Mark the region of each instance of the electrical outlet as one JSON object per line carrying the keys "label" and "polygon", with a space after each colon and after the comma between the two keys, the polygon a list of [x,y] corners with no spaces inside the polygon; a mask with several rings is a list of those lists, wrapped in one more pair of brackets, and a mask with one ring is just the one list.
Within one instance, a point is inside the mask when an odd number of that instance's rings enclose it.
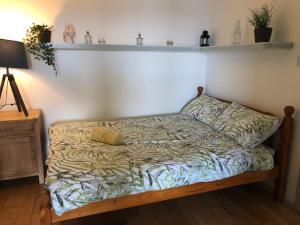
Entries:
{"label": "electrical outlet", "polygon": [[300,67],[300,55],[298,55],[297,58],[297,66]]}

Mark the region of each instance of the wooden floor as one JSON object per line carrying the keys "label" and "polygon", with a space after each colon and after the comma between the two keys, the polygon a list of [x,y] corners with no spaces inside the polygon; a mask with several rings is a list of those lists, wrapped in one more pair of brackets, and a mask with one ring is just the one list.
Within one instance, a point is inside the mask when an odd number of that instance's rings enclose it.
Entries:
{"label": "wooden floor", "polygon": [[[255,185],[246,186],[228,189],[170,201],[114,212],[61,223],[58,225],[95,225],[93,224],[102,225],[169,225],[260,225],[264,224],[275,225],[282,225],[287,224],[300,225],[300,215],[296,212],[283,205],[273,202],[271,194]],[[39,187],[37,179],[33,178],[21,179],[22,180],[0,182],[0,225],[39,225],[39,205],[37,200]]]}

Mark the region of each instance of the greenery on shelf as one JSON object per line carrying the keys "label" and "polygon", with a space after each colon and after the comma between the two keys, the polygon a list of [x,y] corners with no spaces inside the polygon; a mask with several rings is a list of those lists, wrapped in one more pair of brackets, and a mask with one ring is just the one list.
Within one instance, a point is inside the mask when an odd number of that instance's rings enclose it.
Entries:
{"label": "greenery on shelf", "polygon": [[270,26],[272,19],[272,18],[274,11],[275,6],[273,1],[273,3],[270,4],[264,3],[261,8],[253,8],[249,9],[250,13],[249,22],[256,28],[266,28]]}
{"label": "greenery on shelf", "polygon": [[37,24],[33,23],[31,27],[27,29],[26,37],[24,38],[24,42],[26,46],[28,52],[33,55],[35,59],[39,61],[43,61],[48,65],[52,67],[56,75],[58,74],[56,63],[54,50],[52,46],[52,44],[46,42],[49,42],[46,37],[48,32],[49,40],[50,38],[50,34],[52,27],[49,26],[44,24]]}

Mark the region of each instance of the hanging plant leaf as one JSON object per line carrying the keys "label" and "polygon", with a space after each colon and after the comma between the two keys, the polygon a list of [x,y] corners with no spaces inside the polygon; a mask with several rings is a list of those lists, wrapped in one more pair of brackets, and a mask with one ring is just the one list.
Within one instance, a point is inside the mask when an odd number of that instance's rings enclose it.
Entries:
{"label": "hanging plant leaf", "polygon": [[52,67],[56,75],[58,74],[56,63],[54,50],[52,46],[53,45],[49,43],[50,41],[51,31],[52,27],[49,26],[44,24],[37,24],[33,23],[33,25],[29,28],[27,30],[26,36],[23,40],[26,46],[27,51],[32,55],[33,55],[35,59],[39,61],[43,61],[48,65]]}

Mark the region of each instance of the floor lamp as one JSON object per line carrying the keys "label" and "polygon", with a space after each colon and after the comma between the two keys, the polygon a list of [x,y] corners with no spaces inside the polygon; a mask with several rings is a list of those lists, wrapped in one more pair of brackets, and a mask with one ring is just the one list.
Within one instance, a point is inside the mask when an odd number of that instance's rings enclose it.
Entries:
{"label": "floor lamp", "polygon": [[9,68],[19,68],[28,69],[28,63],[24,44],[21,42],[2,39],[0,39],[0,67],[5,67],[6,69],[6,74],[3,75],[1,84],[0,89],[0,100],[2,95],[2,94],[6,80],[9,82],[15,101],[17,107],[19,112],[23,111],[26,117],[27,115],[28,117],[28,112],[25,105],[19,90],[16,82],[13,75],[9,73]]}

